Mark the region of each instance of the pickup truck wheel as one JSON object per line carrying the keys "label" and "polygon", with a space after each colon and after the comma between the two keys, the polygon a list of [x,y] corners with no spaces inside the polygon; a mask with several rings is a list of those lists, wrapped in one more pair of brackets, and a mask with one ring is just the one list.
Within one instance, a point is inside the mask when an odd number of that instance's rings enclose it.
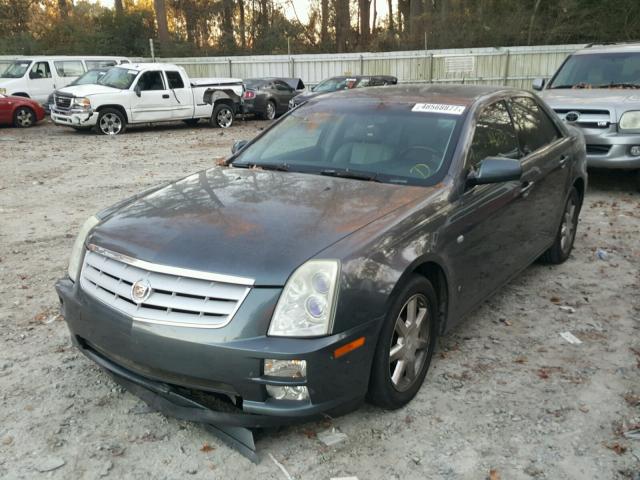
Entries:
{"label": "pickup truck wheel", "polygon": [[126,120],[121,112],[115,109],[107,108],[100,112],[97,123],[98,131],[105,135],[116,135],[124,132],[126,128]]}
{"label": "pickup truck wheel", "polygon": [[34,112],[31,108],[27,107],[19,107],[14,114],[14,126],[20,128],[27,128],[33,126],[35,122],[36,117]]}
{"label": "pickup truck wheel", "polygon": [[378,339],[371,374],[368,397],[372,403],[386,409],[397,409],[409,402],[419,391],[428,370],[435,347],[439,318],[437,296],[432,284],[424,276],[412,275],[396,296],[387,314]]}
{"label": "pickup truck wheel", "polygon": [[234,118],[234,114],[232,108],[226,104],[219,104],[214,108],[210,122],[212,126],[222,128],[229,128],[233,124]]}
{"label": "pickup truck wheel", "polygon": [[272,120],[275,118],[276,114],[276,107],[274,102],[270,100],[266,103],[264,117],[267,120]]}

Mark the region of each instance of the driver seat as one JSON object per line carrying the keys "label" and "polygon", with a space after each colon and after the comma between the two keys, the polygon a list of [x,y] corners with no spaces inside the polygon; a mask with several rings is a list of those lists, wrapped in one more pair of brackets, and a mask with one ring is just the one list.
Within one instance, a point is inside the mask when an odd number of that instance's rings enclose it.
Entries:
{"label": "driver seat", "polygon": [[345,135],[345,143],[338,148],[335,155],[335,163],[348,167],[354,165],[367,165],[386,162],[392,159],[394,153],[392,148],[382,141],[381,135],[381,128],[377,125],[355,124],[349,135]]}

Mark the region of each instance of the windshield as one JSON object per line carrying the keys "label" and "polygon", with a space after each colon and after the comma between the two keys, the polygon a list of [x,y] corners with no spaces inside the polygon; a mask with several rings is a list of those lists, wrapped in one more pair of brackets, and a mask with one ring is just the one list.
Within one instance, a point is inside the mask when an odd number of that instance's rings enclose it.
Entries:
{"label": "windshield", "polygon": [[349,88],[352,88],[356,81],[357,80],[353,78],[337,77],[324,80],[311,89],[315,92],[332,92]]}
{"label": "windshield", "polygon": [[5,70],[0,74],[0,78],[19,78],[23,77],[28,69],[32,62],[31,60],[23,60],[14,62],[7,66]]}
{"label": "windshield", "polygon": [[415,104],[401,103],[389,104],[375,100],[345,102],[341,100],[330,100],[317,104],[307,105],[293,111],[253,143],[243,149],[232,162],[235,167],[253,167],[357,178],[384,182],[417,185],[433,185],[443,178],[458,137],[459,126],[463,116],[412,110]]}
{"label": "windshield", "polygon": [[624,52],[620,53],[601,53],[572,55],[564,64],[548,88],[600,88],[619,87],[640,88],[640,52]]}
{"label": "windshield", "polygon": [[78,85],[93,84],[97,84],[100,77],[104,76],[107,70],[98,69],[94,70],[90,70],[85,73],[69,85]]}
{"label": "windshield", "polygon": [[105,75],[98,79],[97,84],[124,90],[129,88],[135,79],[139,72],[136,70],[129,70],[125,68],[114,67],[114,68],[109,69]]}

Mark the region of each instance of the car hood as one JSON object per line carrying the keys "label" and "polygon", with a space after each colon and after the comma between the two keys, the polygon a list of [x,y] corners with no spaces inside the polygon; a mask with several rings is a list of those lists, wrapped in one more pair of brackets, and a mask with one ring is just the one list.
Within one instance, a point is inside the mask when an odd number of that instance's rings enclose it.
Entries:
{"label": "car hood", "polygon": [[330,92],[315,92],[308,90],[310,91],[304,91],[294,97],[296,104],[298,104],[306,102],[313,98],[317,97]]}
{"label": "car hood", "polygon": [[115,88],[102,85],[94,84],[85,84],[81,85],[68,86],[55,91],[60,94],[64,94],[71,95],[75,97],[85,97],[94,95],[107,94],[111,94],[115,92],[121,92],[122,90]]}
{"label": "car hood", "polygon": [[574,109],[578,110],[583,109],[590,109],[607,110],[611,112],[612,121],[616,121],[626,111],[640,108],[640,92],[636,90],[622,89],[551,89],[542,91],[540,96],[554,109]]}
{"label": "car hood", "polygon": [[282,286],[297,267],[326,248],[375,220],[397,209],[426,197],[431,192],[430,188],[386,184],[290,172],[263,171],[258,169],[215,168],[195,174],[131,201],[108,215],[89,237],[88,242],[128,256],[154,263],[254,279],[257,286]]}

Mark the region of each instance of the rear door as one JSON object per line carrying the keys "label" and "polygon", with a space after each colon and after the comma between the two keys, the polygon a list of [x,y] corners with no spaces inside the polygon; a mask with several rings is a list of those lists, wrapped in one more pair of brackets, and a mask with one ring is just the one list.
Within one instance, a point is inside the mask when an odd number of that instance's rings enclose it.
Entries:
{"label": "rear door", "polygon": [[153,70],[144,72],[140,75],[134,88],[140,95],[135,94],[132,96],[131,107],[132,120],[136,123],[145,122],[154,122],[172,120],[173,110],[171,99],[171,93],[165,84],[164,76],[162,70]]}
{"label": "rear door", "polygon": [[277,100],[276,109],[278,113],[283,113],[287,111],[289,102],[296,94],[295,90],[289,86],[286,82],[278,80],[273,81],[273,93]]}
{"label": "rear door", "polygon": [[520,146],[524,156],[522,160],[523,176],[523,196],[527,201],[527,220],[522,227],[527,231],[526,242],[522,246],[529,250],[529,256],[534,259],[550,246],[556,235],[564,207],[569,172],[571,145],[569,138],[563,136],[551,119],[534,98],[527,96],[520,96],[511,98],[510,107],[516,128]]}
{"label": "rear door", "polygon": [[32,99],[40,103],[44,104],[49,96],[56,87],[52,73],[51,62],[47,61],[35,61],[31,67],[28,74],[28,93]]}
{"label": "rear door", "polygon": [[193,117],[193,101],[191,89],[187,87],[183,78],[179,71],[175,70],[167,70],[165,72],[167,84],[171,94],[170,102],[172,110],[172,117],[176,119],[189,119]]}
{"label": "rear door", "polygon": [[[527,265],[527,255],[520,247],[521,238],[520,225],[524,211],[519,180],[493,184],[469,186],[455,203],[449,218],[450,226],[446,249],[451,270],[457,277],[453,279],[458,298],[455,303],[456,315],[463,315],[512,276]],[[482,160],[488,157],[500,157],[518,159],[521,155],[514,126],[505,101],[500,100],[484,107],[477,116],[473,139],[466,160],[463,175],[478,169]]]}

